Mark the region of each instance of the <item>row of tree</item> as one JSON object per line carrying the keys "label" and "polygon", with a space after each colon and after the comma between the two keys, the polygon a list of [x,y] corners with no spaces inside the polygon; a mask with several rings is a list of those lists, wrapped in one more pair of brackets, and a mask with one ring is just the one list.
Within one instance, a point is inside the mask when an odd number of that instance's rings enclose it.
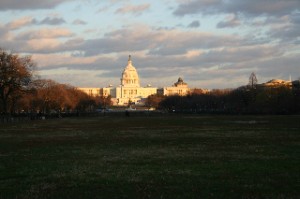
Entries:
{"label": "row of tree", "polygon": [[170,112],[186,112],[209,113],[221,113],[244,114],[291,114],[300,113],[300,89],[296,88],[292,89],[285,86],[269,88],[263,88],[247,86],[245,86],[232,90],[214,90],[208,93],[203,93],[193,92],[186,96],[167,96],[153,95],[148,97],[147,104],[150,108],[152,106],[158,109],[161,109]]}
{"label": "row of tree", "polygon": [[14,113],[38,113],[49,114],[53,112],[79,112],[90,111],[102,106],[110,105],[110,98],[94,97],[88,95],[72,86],[58,83],[51,80],[39,79],[35,73],[35,65],[30,56],[22,56],[0,49],[0,112],[3,115]]}

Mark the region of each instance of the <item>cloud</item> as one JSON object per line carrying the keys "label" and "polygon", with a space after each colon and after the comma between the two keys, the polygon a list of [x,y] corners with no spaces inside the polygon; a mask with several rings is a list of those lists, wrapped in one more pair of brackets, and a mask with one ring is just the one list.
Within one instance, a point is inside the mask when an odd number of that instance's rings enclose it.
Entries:
{"label": "cloud", "polygon": [[290,75],[292,76],[292,79],[297,79],[300,77],[299,70],[299,54],[293,54],[289,55],[286,55],[278,57],[273,58],[275,59],[270,59],[264,60],[262,59],[255,63],[258,69],[257,75],[263,78],[264,79],[259,81],[262,82],[272,79],[276,78],[281,79],[288,80]]}
{"label": "cloud", "polygon": [[72,24],[77,25],[85,25],[88,23],[84,21],[79,19],[75,19],[77,20],[74,20]]}
{"label": "cloud", "polygon": [[299,41],[300,39],[299,34],[300,36],[300,14],[291,14],[293,15],[282,16],[284,17],[268,20],[266,20],[265,24],[268,24],[270,27],[268,32],[267,30],[267,35],[271,38],[276,39],[281,41],[279,42],[284,42],[295,43]]}
{"label": "cloud", "polygon": [[100,7],[97,12],[98,13],[100,13],[108,11],[111,7],[112,6],[102,6],[104,7]]}
{"label": "cloud", "polygon": [[222,5],[222,0],[204,0],[200,1],[194,0],[193,1],[189,1],[179,4],[177,8],[173,13],[174,15],[181,16],[192,14],[197,14],[203,12],[207,12],[211,10],[212,11],[218,9],[218,5]]}
{"label": "cloud", "polygon": [[[175,56],[169,56],[149,55],[145,54],[141,56],[134,54],[134,64],[139,63],[139,70],[150,68],[154,69],[160,66],[159,69],[174,70],[180,68],[184,70],[187,68],[193,68],[197,69],[197,67],[201,66],[201,69],[208,69],[217,66],[224,69],[227,68],[243,69],[248,68],[252,68],[254,64],[252,63],[261,60],[271,59],[275,57],[281,57],[283,53],[279,50],[277,46],[257,45],[258,46],[246,47],[235,47],[217,50],[212,50],[205,52],[198,53],[191,57],[186,54]],[[129,53],[124,51],[119,53],[119,56],[117,60],[111,58],[106,58],[110,55],[105,55],[101,54],[90,57],[91,58],[99,56],[106,57],[105,59],[99,59],[95,60],[98,64],[89,64],[88,66],[85,64],[81,65],[77,65],[73,62],[66,59],[64,65],[58,67],[64,66],[73,69],[90,69],[94,70],[99,68],[107,70],[111,70],[117,66],[121,66],[125,65],[126,60]],[[90,59],[88,57],[75,57],[74,60],[81,60]],[[167,73],[160,73],[164,75]],[[252,64],[244,64],[245,63],[250,63]],[[54,66],[57,64],[51,64]],[[117,70],[121,70],[118,67]]]}
{"label": "cloud", "polygon": [[279,57],[283,55],[283,52],[277,47],[279,46],[263,45],[256,45],[254,46],[246,46],[236,47],[226,48],[218,50],[211,50],[208,52],[204,53],[199,56],[199,62],[205,63],[209,63],[210,65],[214,65],[216,64],[221,65],[225,65],[222,67],[227,67],[228,62],[230,66],[231,65],[234,64],[236,69],[240,68],[239,67],[236,63],[252,62],[253,60],[268,59],[276,57]]}
{"label": "cloud", "polygon": [[[84,71],[80,70],[81,71],[73,70],[71,71],[63,69],[59,69],[57,70],[49,70],[41,71],[39,75],[44,79],[51,79],[57,82],[69,85],[80,87],[98,87],[99,89],[99,85],[107,86],[111,79],[107,78],[103,78],[99,79],[98,73],[102,73],[93,71],[93,74],[88,71]],[[77,80],[81,79],[80,80],[80,81]],[[81,77],[86,77],[84,78]]]}
{"label": "cloud", "polygon": [[[182,1],[172,13],[177,16],[193,15],[197,14],[218,16],[227,15],[225,19],[216,24],[216,28],[233,28],[242,25],[248,27],[243,29],[249,31],[249,35],[255,35],[261,38],[272,40],[277,40],[296,43],[299,42],[299,28],[300,19],[299,15],[300,1],[298,0],[242,0],[244,1],[238,0],[191,0],[187,1]],[[252,32],[255,28],[256,32]]]}
{"label": "cloud", "polygon": [[181,16],[193,14],[212,14],[229,13],[233,13],[237,14],[240,13],[245,15],[256,16],[260,15],[277,16],[283,16],[289,14],[297,10],[300,6],[300,0],[263,0],[265,1],[257,0],[225,0],[227,1],[221,0],[204,0],[200,1],[196,0],[191,0],[193,1],[184,2],[178,5],[178,6],[173,13],[174,15]]}
{"label": "cloud", "polygon": [[238,26],[241,24],[240,20],[235,16],[237,15],[230,15],[224,20],[226,21],[222,21],[217,24],[217,28],[230,28]]}
{"label": "cloud", "polygon": [[205,49],[221,47],[225,45],[230,46],[236,46],[241,45],[241,40],[237,35],[219,36],[213,34],[194,31],[184,32],[177,30],[152,30],[151,28],[143,26],[136,26],[133,28],[130,27],[117,30],[108,33],[102,38],[86,40],[81,46],[80,50],[85,51],[87,57],[103,53],[116,53],[130,50],[133,51],[148,51],[150,55],[176,55],[183,54],[192,49]]}
{"label": "cloud", "polygon": [[25,41],[27,46],[25,47],[31,50],[29,51],[42,53],[46,50],[44,49],[48,49],[47,51],[53,50],[54,51],[60,46],[60,42],[56,39],[50,38],[44,38],[42,39],[33,39],[26,41]]}
{"label": "cloud", "polygon": [[55,7],[60,4],[65,2],[74,1],[74,0],[33,0],[21,0],[23,1],[17,0],[1,0],[0,3],[0,10],[25,10],[44,9],[50,9]]}
{"label": "cloud", "polygon": [[0,38],[1,44],[0,48],[4,48],[8,46],[5,45],[8,43],[4,41],[6,41],[10,39],[8,38],[12,36],[9,35],[11,35],[6,27],[7,26],[4,26],[0,24]]}
{"label": "cloud", "polygon": [[[69,29],[63,28],[56,29],[52,28],[53,29],[46,28],[37,30],[33,30],[19,33],[12,39],[11,43],[21,42],[29,40],[65,38],[66,41],[61,43],[56,49],[58,52],[71,51],[79,51],[81,55],[88,56],[93,56],[101,54],[122,53],[120,52],[132,51],[136,52],[143,51],[150,55],[173,56],[185,54],[192,50],[201,49],[207,50],[216,48],[240,46],[247,44],[248,41],[235,35],[215,35],[211,33],[192,31],[168,30],[163,29],[155,30],[147,26],[135,26],[133,27],[129,27],[123,28],[106,33],[103,37],[91,39],[72,38],[75,36]],[[50,48],[45,48],[42,52],[51,52],[54,50]]]}
{"label": "cloud", "polygon": [[148,27],[142,26],[140,27],[136,25],[134,29],[130,28],[124,28],[112,31],[104,35],[104,37],[93,39],[85,40],[80,47],[80,51],[81,50],[85,51],[86,56],[92,56],[104,53],[108,54],[109,53],[117,53],[130,50],[134,51],[138,51],[147,49],[147,48],[151,47],[151,38],[155,36],[155,32],[151,32]]}
{"label": "cloud", "polygon": [[37,23],[40,24],[55,25],[60,25],[66,23],[66,21],[62,18],[58,18],[56,17],[54,18],[47,17],[45,18],[39,22]]}
{"label": "cloud", "polygon": [[35,30],[23,32],[17,35],[16,38],[18,40],[25,40],[38,39],[53,38],[70,37],[74,34],[68,29],[64,28],[55,28],[51,29],[49,28],[45,28],[43,29]]}
{"label": "cloud", "polygon": [[[44,53],[53,51],[62,52],[68,51],[73,52],[77,55],[88,57],[104,54],[121,53],[129,51],[136,52],[143,52],[148,56],[158,56],[164,59],[167,57],[181,56],[185,55],[188,56],[185,65],[191,65],[201,63],[207,65],[231,62],[231,63],[238,62],[248,61],[252,59],[257,59],[262,56],[267,56],[269,53],[278,56],[276,48],[267,48],[258,42],[253,42],[253,38],[245,38],[235,35],[217,35],[210,33],[195,31],[165,30],[164,29],[154,30],[146,26],[136,26],[123,28],[106,33],[103,37],[94,39],[72,38],[75,36],[70,30],[65,28],[53,29],[46,28],[18,33],[13,39],[12,43],[23,42],[23,47],[26,53],[38,50]],[[46,41],[46,45],[41,45],[37,48],[40,39],[40,42]],[[66,38],[64,42],[56,40],[59,38]],[[193,63],[195,57],[199,57],[197,61]],[[26,45],[29,49],[26,51]],[[172,63],[173,67],[176,64]]]}
{"label": "cloud", "polygon": [[[99,62],[97,61],[98,57],[75,57],[69,54],[62,54],[51,53],[47,54],[34,54],[33,57],[34,59],[39,60],[40,64],[39,65],[40,69],[43,70],[48,69],[46,70],[57,68],[77,68],[79,65],[82,71],[83,69],[84,71],[85,65],[95,65],[92,67],[97,67],[96,66]],[[108,58],[105,60],[100,60],[102,61],[109,62]],[[88,70],[92,69],[93,68],[89,66]]]}
{"label": "cloud", "polygon": [[132,14],[139,15],[143,13],[144,11],[149,10],[150,6],[150,4],[142,4],[140,5],[127,5],[123,7],[116,10],[115,13],[122,14]]}
{"label": "cloud", "polygon": [[292,12],[297,10],[300,6],[300,1],[298,0],[264,0],[265,1],[257,0],[247,0],[243,1],[235,0],[231,0],[226,3],[228,4],[224,3],[225,8],[227,11],[235,13],[240,12],[247,14],[256,16],[259,15],[263,15],[263,14],[271,16],[283,16],[289,14],[293,13]]}
{"label": "cloud", "polygon": [[200,27],[200,22],[197,20],[193,21],[188,25],[188,28],[196,28]]}
{"label": "cloud", "polygon": [[31,18],[33,17],[25,16],[27,17],[23,17],[12,21],[6,24],[6,26],[8,29],[12,29],[13,30],[21,28],[25,26],[31,25],[35,23],[35,19]]}
{"label": "cloud", "polygon": [[300,13],[299,12],[297,13],[293,13],[290,17],[291,22],[295,24],[300,24]]}
{"label": "cloud", "polygon": [[47,17],[38,22],[38,20],[34,18],[29,16],[25,16],[25,17],[20,18],[12,21],[6,24],[6,27],[10,30],[14,30],[22,28],[27,26],[36,25],[60,25],[67,22],[62,18],[56,18],[58,17],[53,18]]}
{"label": "cloud", "polygon": [[225,46],[229,47],[232,46],[237,46],[243,44],[243,40],[237,36],[233,35],[214,35],[213,33],[197,32],[183,32],[174,30],[172,31],[168,31],[160,32],[162,40],[158,42],[158,41],[155,42],[156,44],[155,48],[151,48],[150,54],[163,55],[173,55],[186,54],[189,50],[200,49],[208,49],[219,48]]}

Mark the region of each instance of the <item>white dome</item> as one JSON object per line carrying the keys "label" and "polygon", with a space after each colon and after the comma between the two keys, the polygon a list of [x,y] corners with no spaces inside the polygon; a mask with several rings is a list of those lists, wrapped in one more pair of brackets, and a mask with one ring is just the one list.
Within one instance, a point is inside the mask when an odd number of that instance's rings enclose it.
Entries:
{"label": "white dome", "polygon": [[121,83],[122,86],[131,87],[140,87],[140,83],[139,78],[137,71],[133,65],[132,66],[131,56],[129,55],[128,63],[124,70],[122,74]]}

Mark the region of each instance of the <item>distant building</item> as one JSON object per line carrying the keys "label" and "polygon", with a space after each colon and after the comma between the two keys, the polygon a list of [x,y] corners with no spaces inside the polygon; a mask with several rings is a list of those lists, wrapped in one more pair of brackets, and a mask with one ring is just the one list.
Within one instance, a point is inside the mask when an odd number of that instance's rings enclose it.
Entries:
{"label": "distant building", "polygon": [[115,87],[111,85],[107,87],[101,88],[77,88],[91,96],[102,96],[106,97],[111,96],[111,99],[114,105],[118,106],[122,106],[132,104],[143,105],[148,97],[149,96],[155,94],[161,94],[166,96],[175,95],[185,96],[185,95],[189,94],[190,90],[187,83],[184,82],[182,78],[179,78],[177,82],[171,87],[166,87],[158,89],[156,87],[152,87],[149,83],[147,86],[143,87],[140,86],[140,80],[136,69],[132,63],[130,54],[127,65],[124,69],[122,73],[121,79],[121,83],[119,86]]}
{"label": "distant building", "polygon": [[141,87],[140,84],[140,80],[136,69],[133,65],[132,62],[131,57],[130,55],[128,61],[127,65],[123,71],[121,79],[121,85],[118,87],[114,87],[110,86],[110,87],[103,88],[99,91],[102,96],[106,96],[111,95],[112,99],[114,105],[127,105],[130,103],[143,105],[145,100],[149,95],[156,94],[157,92],[157,88],[150,86],[152,85],[148,85],[145,87]]}
{"label": "distant building", "polygon": [[82,91],[89,95],[90,96],[94,97],[99,96],[100,96],[100,90],[102,89],[98,88],[77,88],[77,89]]}
{"label": "distant building", "polygon": [[158,89],[158,94],[165,95],[163,96],[168,96],[175,95],[184,96],[188,94],[189,94],[190,90],[187,83],[186,84],[180,76],[178,80],[172,87],[165,87]]}
{"label": "distant building", "polygon": [[290,88],[292,88],[292,83],[291,81],[287,81],[279,79],[273,79],[269,81],[268,82],[257,85],[261,88],[266,88],[264,89],[271,88],[276,88],[284,86]]}

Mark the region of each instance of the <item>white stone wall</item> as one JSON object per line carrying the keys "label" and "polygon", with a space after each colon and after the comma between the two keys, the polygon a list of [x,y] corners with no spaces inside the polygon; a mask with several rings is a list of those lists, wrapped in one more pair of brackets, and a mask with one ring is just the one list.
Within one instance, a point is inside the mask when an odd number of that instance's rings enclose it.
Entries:
{"label": "white stone wall", "polygon": [[168,96],[175,95],[185,96],[185,95],[189,94],[190,90],[188,87],[164,87],[162,90],[162,95]]}
{"label": "white stone wall", "polygon": [[98,88],[77,88],[77,89],[82,91],[89,95],[90,96],[94,96],[92,97],[99,96],[100,96],[100,90],[102,89]]}
{"label": "white stone wall", "polygon": [[113,104],[116,105],[127,105],[129,101],[130,101],[136,104],[140,104],[145,100],[142,100],[146,98],[150,95],[158,93],[157,92],[157,88],[151,87],[145,87],[147,88],[141,87],[125,87],[121,86],[116,88],[116,94],[115,96],[117,104]]}

